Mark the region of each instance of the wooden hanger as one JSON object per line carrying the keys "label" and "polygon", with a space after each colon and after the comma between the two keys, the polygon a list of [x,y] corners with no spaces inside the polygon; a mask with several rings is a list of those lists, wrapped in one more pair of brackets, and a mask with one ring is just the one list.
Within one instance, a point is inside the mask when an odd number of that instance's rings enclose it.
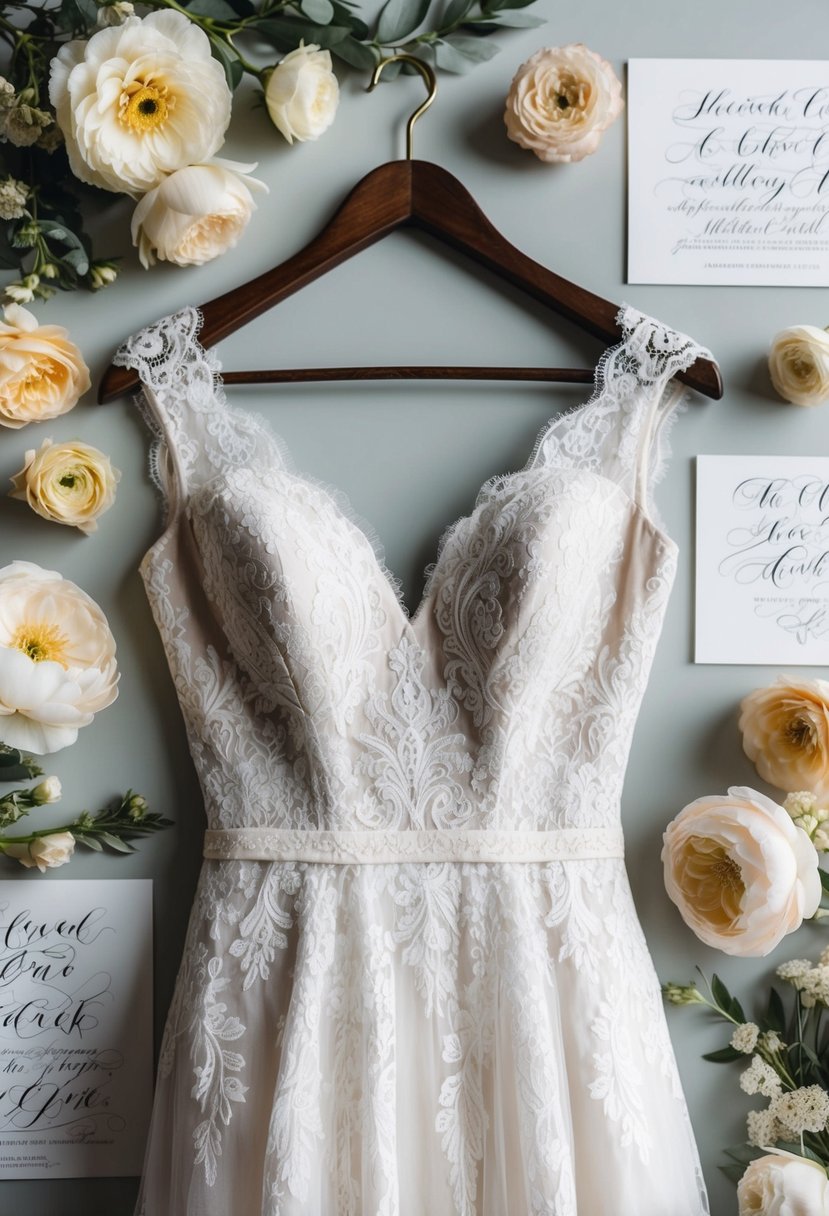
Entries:
{"label": "wooden hanger", "polygon": [[[203,323],[199,339],[206,348],[212,346],[341,263],[400,227],[413,227],[426,232],[463,253],[610,346],[621,338],[616,319],[618,306],[558,276],[512,246],[490,222],[458,179],[438,165],[412,158],[413,125],[434,99],[437,86],[431,66],[402,52],[379,62],[368,90],[374,89],[387,63],[409,61],[424,78],[430,95],[407,121],[407,159],[384,164],[366,175],[352,190],[329,223],[309,244],[282,264],[202,306]],[[224,383],[302,382],[312,380],[405,378],[535,380],[589,383],[594,378],[592,369],[436,367],[288,369],[222,373]],[[717,363],[701,357],[677,378],[711,399],[719,399],[724,391]],[[101,381],[98,400],[103,403],[123,395],[139,383],[136,371],[110,364]]]}

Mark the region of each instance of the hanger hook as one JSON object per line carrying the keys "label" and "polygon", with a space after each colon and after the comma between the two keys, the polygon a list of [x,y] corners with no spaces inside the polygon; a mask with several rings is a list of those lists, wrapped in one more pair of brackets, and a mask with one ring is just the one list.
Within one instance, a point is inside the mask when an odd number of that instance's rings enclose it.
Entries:
{"label": "hanger hook", "polygon": [[415,56],[404,52],[400,52],[383,59],[375,67],[372,78],[367,91],[372,91],[379,82],[382,73],[386,65],[397,61],[406,62],[414,66],[421,75],[429,91],[426,100],[412,113],[407,122],[406,131],[406,159],[413,160],[413,128],[416,121],[428,108],[434,100],[437,92],[437,82],[435,74],[431,66]]}

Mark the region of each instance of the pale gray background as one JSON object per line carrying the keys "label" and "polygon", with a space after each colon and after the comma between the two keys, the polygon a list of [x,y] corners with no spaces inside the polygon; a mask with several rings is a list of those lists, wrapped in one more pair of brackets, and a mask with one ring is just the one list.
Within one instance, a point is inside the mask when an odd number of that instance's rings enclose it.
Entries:
{"label": "pale gray background", "polygon": [[[827,932],[807,926],[767,961],[730,960],[705,949],[687,931],[664,893],[659,862],[660,839],[665,823],[692,797],[759,780],[741,752],[735,714],[742,695],[778,674],[774,668],[692,666],[693,456],[697,453],[810,453],[827,450],[829,410],[802,411],[776,401],[766,378],[764,354],[773,332],[789,323],[829,323],[829,292],[812,289],[625,287],[625,128],[617,122],[595,155],[576,166],[548,167],[506,140],[501,117],[504,96],[516,67],[538,47],[580,40],[609,58],[620,73],[633,56],[817,57],[829,49],[829,20],[823,0],[701,0],[690,6],[655,0],[579,0],[574,5],[541,0],[534,10],[550,17],[546,28],[504,34],[502,54],[464,79],[442,77],[438,102],[416,129],[415,151],[457,173],[505,235],[537,259],[608,298],[629,301],[711,346],[721,363],[727,390],[722,403],[696,402],[674,428],[674,460],[656,498],[681,551],[678,577],[635,740],[624,801],[629,866],[639,909],[661,978],[687,981],[695,964],[718,971],[741,994],[768,980],[776,961],[819,950]],[[122,674],[120,699],[47,767],[64,781],[67,809],[94,806],[130,784],[177,821],[175,828],[146,843],[132,859],[82,854],[59,877],[153,877],[156,885],[156,1007],[159,1029],[169,1001],[199,863],[202,811],[172,685],[135,568],[159,529],[159,506],[145,471],[147,435],[130,402],[94,406],[91,396],[71,414],[52,423],[0,434],[0,484],[20,466],[24,450],[46,437],[86,439],[104,448],[124,473],[116,505],[91,539],[43,522],[19,503],[0,500],[0,563],[27,558],[74,579],[102,603],[117,637]],[[522,464],[547,415],[577,402],[584,393],[542,386],[359,385],[234,391],[234,398],[266,413],[286,438],[301,468],[342,488],[379,533],[412,605],[445,524],[469,509],[481,481]],[[227,342],[222,351],[227,367],[365,362],[595,363],[600,349],[535,305],[426,239],[395,235],[315,284]],[[238,250],[204,269],[142,271],[127,246],[128,207],[118,202],[100,224],[99,250],[128,253],[119,283],[98,296],[61,296],[36,310],[44,320],[67,324],[97,375],[122,337],[179,305],[202,302],[292,254],[316,231],[363,172],[400,153],[399,123],[423,95],[420,80],[404,78],[365,97],[361,77],[348,75],[336,124],[318,143],[288,148],[244,92],[237,97],[226,155],[260,162],[259,174],[271,187]],[[736,1213],[735,1189],[717,1173],[723,1148],[742,1139],[747,1101],[738,1089],[736,1069],[699,1062],[700,1053],[724,1043],[723,1031],[693,1010],[670,1011],[669,1017],[716,1216]],[[130,1216],[135,1179],[0,1182],[1,1216]],[[3,866],[4,881],[50,881]]]}

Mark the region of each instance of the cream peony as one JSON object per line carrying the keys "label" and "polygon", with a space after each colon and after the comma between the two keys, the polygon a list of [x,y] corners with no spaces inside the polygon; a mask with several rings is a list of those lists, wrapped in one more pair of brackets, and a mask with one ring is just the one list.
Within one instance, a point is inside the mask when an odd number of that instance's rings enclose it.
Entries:
{"label": "cream peony", "polygon": [[313,44],[306,46],[301,43],[299,47],[287,55],[272,71],[267,81],[265,96],[268,112],[274,124],[289,143],[316,140],[330,127],[334,120],[339,100],[338,80],[333,72],[330,52]]}
{"label": "cream peony", "polygon": [[731,787],[727,796],[705,796],[687,805],[669,825],[665,833],[662,854],[666,891],[691,929],[706,944],[738,957],[765,956],[788,934],[816,912],[822,896],[817,853],[805,832],[796,826],[786,811],[761,793],[748,788]]}
{"label": "cream peony", "polygon": [[26,868],[36,867],[41,873],[50,868],[56,868],[66,863],[71,859],[75,846],[75,839],[70,831],[52,833],[36,838],[30,842],[18,844],[10,843],[2,845],[3,852],[8,856],[18,860]]}
{"label": "cream peony", "polygon": [[72,172],[83,181],[113,191],[140,194],[155,187],[164,176],[188,164],[208,159],[221,147],[231,114],[231,95],[221,65],[212,57],[208,36],[182,13],[167,10],[150,12],[145,18],[129,17],[123,24],[100,30],[87,41],[73,41],[62,46],[51,65],[50,96],[65,142]]}
{"label": "cream peony", "polygon": [[96,448],[78,441],[54,444],[51,439],[45,439],[40,449],[26,451],[23,469],[12,477],[13,488],[9,496],[24,500],[37,514],[50,521],[75,527],[88,534],[97,530],[97,519],[112,506],[120,473],[105,454]]}
{"label": "cream peony", "polygon": [[52,325],[39,325],[34,315],[20,305],[12,304],[4,308],[4,321],[0,322],[0,425],[17,429],[30,422],[49,420],[70,410],[90,387],[89,371],[78,348],[68,338],[67,332],[63,327]]}
{"label": "cream peony", "polygon": [[742,701],[739,722],[745,752],[754,763],[760,776],[770,784],[784,790],[810,790],[819,798],[829,797],[829,682],[820,679],[800,680],[781,676],[773,685],[754,691]]}
{"label": "cream peony", "polygon": [[739,1216],[829,1216],[829,1181],[824,1167],[808,1159],[779,1151],[755,1159],[749,1164],[738,1184]]}
{"label": "cream peony", "polygon": [[138,203],[132,218],[132,238],[143,266],[148,267],[158,260],[166,260],[182,266],[202,264],[220,255],[237,243],[255,208],[251,189],[268,191],[264,184],[246,174],[257,166],[222,160],[216,160],[209,164],[188,166],[172,174]]}
{"label": "cream peony", "polygon": [[829,399],[829,332],[812,325],[800,325],[781,330],[773,340],[768,361],[769,370],[773,386],[780,396],[791,403],[803,406],[814,406]]}
{"label": "cream peony", "polygon": [[507,98],[504,119],[509,139],[532,151],[544,162],[561,163],[579,161],[597,149],[603,132],[615,121],[623,107],[621,83],[608,62],[581,43],[539,50],[521,66],[513,79]]}
{"label": "cream peony", "polygon": [[76,741],[78,729],[91,723],[96,713],[116,700],[118,676],[114,641],[105,617],[99,606],[74,583],[29,562],[16,561],[0,570],[0,740],[10,746],[40,754],[57,751]]}

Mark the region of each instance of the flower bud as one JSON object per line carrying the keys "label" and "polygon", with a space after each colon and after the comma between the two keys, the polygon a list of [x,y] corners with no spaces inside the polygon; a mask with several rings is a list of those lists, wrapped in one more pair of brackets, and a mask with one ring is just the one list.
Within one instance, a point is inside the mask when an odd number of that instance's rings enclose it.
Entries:
{"label": "flower bud", "polygon": [[664,998],[670,1003],[678,1006],[699,1003],[705,1003],[705,999],[698,989],[696,984],[680,985],[673,983],[666,983],[662,989]]}
{"label": "flower bud", "polygon": [[62,793],[61,781],[55,776],[49,776],[32,789],[31,794],[32,799],[35,805],[44,805],[56,803],[60,800]]}

